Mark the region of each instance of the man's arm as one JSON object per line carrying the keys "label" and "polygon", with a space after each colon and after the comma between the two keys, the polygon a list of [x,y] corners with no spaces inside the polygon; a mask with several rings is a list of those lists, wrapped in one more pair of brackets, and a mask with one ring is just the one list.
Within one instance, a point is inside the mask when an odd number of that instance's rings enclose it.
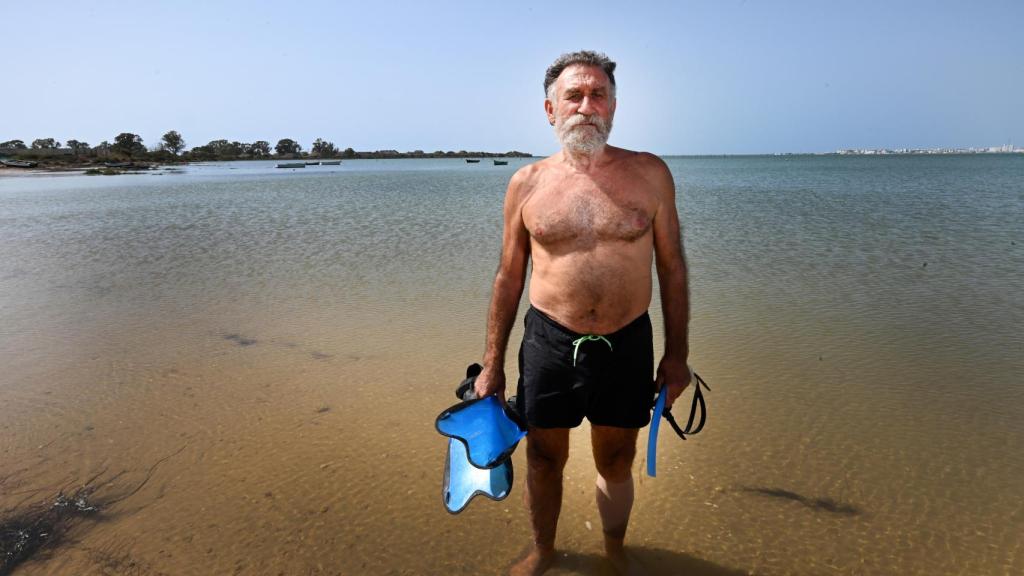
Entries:
{"label": "man's arm", "polygon": [[660,201],[659,207],[654,219],[654,237],[655,259],[659,282],[664,321],[665,343],[664,355],[658,367],[656,383],[657,387],[668,386],[666,406],[670,406],[688,385],[692,377],[687,362],[689,350],[688,345],[689,302],[687,267],[682,242],[678,215],[675,203],[675,187],[670,171],[660,158],[652,157],[651,176]]}
{"label": "man's arm", "polygon": [[475,391],[480,398],[494,393],[504,402],[505,378],[504,367],[506,350],[511,329],[515,321],[518,306],[525,284],[525,279],[530,250],[529,236],[524,224],[522,214],[522,205],[526,195],[526,172],[528,167],[517,172],[511,179],[506,194],[504,208],[504,225],[501,258],[494,282],[488,314],[486,347],[483,361],[484,367],[475,384]]}

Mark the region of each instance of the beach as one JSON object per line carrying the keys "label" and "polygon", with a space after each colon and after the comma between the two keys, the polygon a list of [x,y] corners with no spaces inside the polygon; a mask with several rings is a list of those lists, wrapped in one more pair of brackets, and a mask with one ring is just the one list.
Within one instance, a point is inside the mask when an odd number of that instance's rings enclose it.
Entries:
{"label": "beach", "polygon": [[0,166],[0,178],[30,176],[38,176],[48,174],[47,172],[33,169],[11,168],[4,166]]}
{"label": "beach", "polygon": [[[500,503],[478,498],[461,515],[447,515],[440,499],[445,440],[432,429],[435,415],[456,402],[453,392],[469,363],[481,360],[489,289],[499,252],[502,197],[510,174],[530,159],[515,159],[506,167],[468,165],[461,160],[358,160],[308,173],[275,172],[271,163],[217,163],[158,174],[8,178],[25,172],[0,170],[0,360],[0,511],[31,506],[93,479],[91,497],[109,505],[74,522],[63,545],[42,550],[13,573],[264,574],[412,574],[500,572],[527,544],[530,524],[522,502],[526,450],[513,454],[516,477],[511,496]],[[691,363],[709,383],[707,428],[684,443],[662,429],[657,478],[646,477],[642,448],[634,468],[637,496],[627,544],[657,574],[1012,574],[1024,572],[1024,511],[1018,486],[1024,470],[1024,333],[1024,157],[880,158],[745,158],[667,158],[675,179],[692,279]],[[554,574],[605,574],[587,425],[572,434]],[[521,320],[514,329],[507,370],[513,383]],[[656,296],[650,309],[657,335],[662,321]]]}

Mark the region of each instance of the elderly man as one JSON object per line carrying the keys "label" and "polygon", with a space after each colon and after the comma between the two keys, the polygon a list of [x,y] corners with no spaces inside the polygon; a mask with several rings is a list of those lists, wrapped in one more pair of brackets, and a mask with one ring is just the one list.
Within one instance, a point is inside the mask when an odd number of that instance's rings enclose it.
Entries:
{"label": "elderly man", "polygon": [[[528,309],[520,354],[516,407],[528,423],[526,499],[533,529],[533,544],[528,554],[511,568],[514,574],[539,574],[551,567],[562,492],[562,473],[568,457],[569,431],[587,418],[591,424],[591,442],[597,470],[596,499],[603,526],[605,553],[620,572],[630,567],[622,546],[633,501],[632,467],[639,428],[649,423],[653,392],[667,385],[669,406],[690,383],[687,334],[689,309],[686,266],[681,242],[673,179],[665,163],[656,156],[606,145],[616,107],[615,63],[599,52],[581,51],[560,56],[546,72],[544,108],[563,149],[555,155],[520,169],[510,180],[505,199],[503,245],[489,309],[484,368],[475,383],[477,394],[505,396],[505,352],[526,278],[528,260],[532,258]],[[652,294],[651,259],[656,263],[664,318],[665,352],[654,375],[651,323],[647,312]]]}

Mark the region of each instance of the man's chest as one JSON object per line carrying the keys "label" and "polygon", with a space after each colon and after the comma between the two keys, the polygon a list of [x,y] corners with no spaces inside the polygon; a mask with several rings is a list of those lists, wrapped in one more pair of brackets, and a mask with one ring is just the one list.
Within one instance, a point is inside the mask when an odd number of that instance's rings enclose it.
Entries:
{"label": "man's chest", "polygon": [[580,243],[590,245],[597,242],[633,242],[645,236],[651,228],[655,207],[650,194],[641,189],[631,190],[615,185],[578,182],[540,188],[533,193],[523,209],[524,223],[534,241],[546,246],[552,246],[564,243]]}

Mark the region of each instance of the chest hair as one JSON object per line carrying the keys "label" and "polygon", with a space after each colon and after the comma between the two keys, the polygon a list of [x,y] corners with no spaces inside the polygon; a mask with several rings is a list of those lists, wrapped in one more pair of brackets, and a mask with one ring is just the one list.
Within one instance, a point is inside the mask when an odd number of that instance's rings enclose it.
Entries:
{"label": "chest hair", "polygon": [[533,239],[544,246],[553,247],[570,243],[579,249],[591,248],[600,242],[633,242],[644,236],[651,227],[651,212],[637,199],[622,195],[613,195],[594,188],[585,188],[562,193],[547,193],[534,200],[531,217],[527,222],[527,227]]}

